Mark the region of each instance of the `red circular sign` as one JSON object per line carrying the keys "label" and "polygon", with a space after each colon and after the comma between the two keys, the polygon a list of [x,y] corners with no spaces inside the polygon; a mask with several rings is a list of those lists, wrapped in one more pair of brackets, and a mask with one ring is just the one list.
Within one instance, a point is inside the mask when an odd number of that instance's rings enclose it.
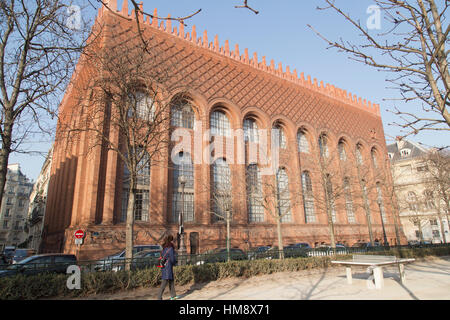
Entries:
{"label": "red circular sign", "polygon": [[82,239],[84,236],[84,231],[80,229],[76,231],[75,230],[74,237],[78,239]]}

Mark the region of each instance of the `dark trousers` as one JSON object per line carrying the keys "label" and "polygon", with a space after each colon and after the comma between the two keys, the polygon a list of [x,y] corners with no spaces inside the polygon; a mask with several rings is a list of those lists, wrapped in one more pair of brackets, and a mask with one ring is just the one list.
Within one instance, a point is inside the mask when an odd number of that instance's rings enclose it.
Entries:
{"label": "dark trousers", "polygon": [[170,294],[173,299],[176,295],[175,290],[174,280],[167,280],[163,279],[158,294],[158,300],[162,300],[162,296],[165,290],[167,283],[169,283],[170,293]]}

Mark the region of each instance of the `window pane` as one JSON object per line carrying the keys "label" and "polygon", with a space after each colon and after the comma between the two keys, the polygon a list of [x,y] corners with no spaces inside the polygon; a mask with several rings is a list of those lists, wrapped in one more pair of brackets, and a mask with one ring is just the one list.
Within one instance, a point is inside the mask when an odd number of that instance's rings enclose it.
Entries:
{"label": "window pane", "polygon": [[189,101],[183,99],[174,103],[171,109],[171,125],[175,127],[180,127],[189,129],[193,129],[195,116],[191,105]]}
{"label": "window pane", "polygon": [[290,194],[288,177],[284,168],[280,168],[277,173],[276,179],[277,181],[277,189],[278,211],[278,215],[281,216],[281,222],[291,222]]}
{"label": "window pane", "polygon": [[314,203],[312,187],[312,182],[309,174],[306,170],[302,174],[302,194],[303,198],[304,208],[306,223],[312,223],[316,221],[315,216]]}
{"label": "window pane", "polygon": [[247,167],[246,181],[247,179],[247,196],[248,208],[249,222],[264,222],[264,210],[262,200],[263,202],[261,183],[261,178],[259,170],[256,164],[252,164]]}
{"label": "window pane", "polygon": [[225,160],[226,159],[219,158],[213,163],[212,170],[213,181],[212,182],[212,192],[211,196],[212,206],[213,212],[216,214],[213,214],[213,220],[217,221],[220,220],[225,220],[227,214],[232,214],[232,208],[231,185],[231,175],[229,167]]}
{"label": "window pane", "polygon": [[257,142],[258,142],[258,127],[255,120],[250,118],[246,118],[248,119],[245,119],[243,124],[244,130],[244,141]]}
{"label": "window pane", "polygon": [[304,132],[300,131],[299,131],[297,135],[298,151],[301,152],[305,153],[309,153],[309,144],[306,136]]}
{"label": "window pane", "polygon": [[211,115],[210,123],[211,131],[211,135],[224,136],[230,136],[230,125],[229,120],[225,113],[222,111],[214,111]]}
{"label": "window pane", "polygon": [[[183,214],[183,221],[186,222],[194,221],[194,172],[190,153],[180,152],[174,162],[175,162],[173,172],[173,183],[172,216],[172,222],[179,222],[179,218],[181,213]],[[183,176],[185,180],[184,190],[179,180],[179,176]],[[182,211],[183,205],[183,199],[184,201],[184,211]],[[183,192],[184,194],[184,200],[183,197]]]}

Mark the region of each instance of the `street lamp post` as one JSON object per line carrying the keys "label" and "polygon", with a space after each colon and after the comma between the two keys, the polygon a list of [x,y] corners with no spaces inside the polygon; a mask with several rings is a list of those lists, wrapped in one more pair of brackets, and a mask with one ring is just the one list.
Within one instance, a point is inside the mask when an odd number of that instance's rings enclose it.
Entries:
{"label": "street lamp post", "polygon": [[379,198],[377,201],[379,208],[381,221],[383,233],[384,241],[384,246],[386,246],[388,242],[387,239],[384,223],[381,207],[381,201]]}
{"label": "street lamp post", "polygon": [[182,258],[186,253],[186,248],[184,238],[184,200],[185,196],[184,193],[186,181],[186,177],[184,175],[180,175],[178,179],[178,181],[182,188],[182,197],[181,210],[179,213],[179,225],[180,245],[179,254]]}

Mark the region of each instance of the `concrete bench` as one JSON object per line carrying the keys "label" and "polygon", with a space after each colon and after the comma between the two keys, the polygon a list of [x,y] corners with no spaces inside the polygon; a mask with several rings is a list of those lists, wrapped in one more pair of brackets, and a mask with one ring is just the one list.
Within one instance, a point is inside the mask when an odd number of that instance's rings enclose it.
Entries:
{"label": "concrete bench", "polygon": [[352,267],[356,266],[360,266],[367,267],[368,271],[372,274],[375,284],[375,288],[380,289],[384,286],[383,266],[393,265],[397,264],[400,276],[400,282],[405,284],[405,280],[404,264],[413,262],[416,259],[400,259],[394,256],[370,255],[353,255],[352,260],[340,261],[332,261],[332,263],[346,266],[346,272],[347,280],[348,284],[352,284]]}

